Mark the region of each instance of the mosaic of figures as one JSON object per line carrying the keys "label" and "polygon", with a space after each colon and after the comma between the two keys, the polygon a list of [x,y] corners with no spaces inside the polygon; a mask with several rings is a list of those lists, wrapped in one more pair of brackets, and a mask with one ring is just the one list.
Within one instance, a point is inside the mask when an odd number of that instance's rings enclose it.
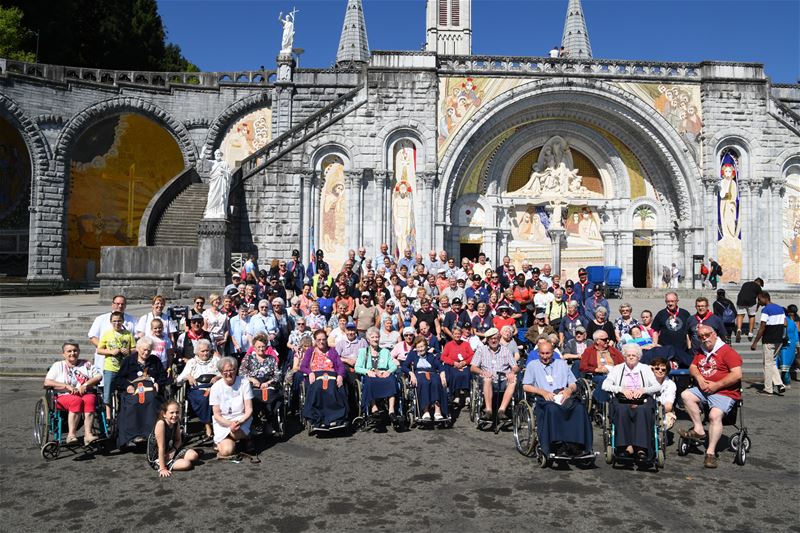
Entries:
{"label": "mosaic of figures", "polygon": [[416,162],[417,151],[413,142],[409,140],[401,140],[394,145],[394,185],[392,191],[392,216],[395,245],[395,256],[403,256],[405,249],[409,249],[416,255],[416,244],[415,207],[414,199],[416,188]]}
{"label": "mosaic of figures", "polygon": [[739,173],[737,154],[731,150],[727,150],[721,155],[717,218],[717,237],[718,241],[717,248],[718,260],[723,266],[722,282],[732,281],[737,282],[741,280],[742,264],[742,249],[738,177]]}
{"label": "mosaic of figures", "polygon": [[800,165],[794,165],[788,174],[784,199],[784,212],[782,234],[783,238],[784,260],[783,268],[784,278],[787,283],[800,283]]}
{"label": "mosaic of figures", "polygon": [[321,165],[323,186],[320,205],[321,209],[321,217],[320,246],[325,252],[325,259],[330,265],[332,269],[339,269],[347,256],[346,239],[346,217],[347,195],[344,180],[344,162],[339,155],[328,155],[322,160]]}
{"label": "mosaic of figures", "polygon": [[239,119],[227,132],[220,147],[225,155],[225,160],[233,167],[250,155],[267,144],[271,139],[271,129],[272,113],[271,108],[263,108],[252,112]]}

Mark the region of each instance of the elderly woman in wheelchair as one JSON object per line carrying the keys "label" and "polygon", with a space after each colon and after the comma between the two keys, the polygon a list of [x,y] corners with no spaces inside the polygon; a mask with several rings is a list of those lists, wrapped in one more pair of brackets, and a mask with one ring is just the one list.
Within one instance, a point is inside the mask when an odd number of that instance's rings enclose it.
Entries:
{"label": "elderly woman in wheelchair", "polygon": [[145,443],[155,423],[163,397],[164,386],[168,383],[168,378],[159,357],[151,353],[153,341],[146,336],[137,341],[135,352],[125,357],[114,382],[120,398],[120,409],[117,419],[118,428],[117,443],[118,447]]}
{"label": "elderly woman in wheelchair", "polygon": [[[428,340],[421,334],[414,339],[414,349],[408,353],[401,366],[402,373],[407,376],[411,386],[416,393],[416,410],[410,414],[415,418],[419,416],[418,420],[423,423],[435,423],[448,422],[448,406],[447,383],[444,365],[436,355],[433,348],[429,347]],[[431,407],[435,411],[431,419]]]}
{"label": "elderly woman in wheelchair", "polygon": [[324,329],[317,329],[314,333],[314,345],[305,352],[300,367],[300,372],[307,377],[300,395],[305,398],[302,410],[302,419],[309,424],[309,432],[318,431],[325,431],[347,427],[348,413],[348,396],[344,381],[347,369],[335,348],[328,346],[327,335]]}
{"label": "elderly woman in wheelchair", "polygon": [[585,465],[591,464],[596,456],[592,451],[592,427],[583,403],[576,396],[576,378],[564,360],[553,359],[554,347],[548,339],[538,343],[539,358],[531,361],[527,364],[522,384],[527,397],[515,407],[514,420],[515,440],[519,451],[526,455],[536,455],[540,465],[545,468],[555,461],[577,461]]}
{"label": "elderly woman in wheelchair", "polygon": [[[67,430],[66,445],[78,443],[77,431],[82,413],[84,417],[84,445],[88,445],[99,438],[94,432],[95,415],[99,405],[97,393],[94,388],[102,380],[102,372],[89,361],[80,359],[80,347],[76,341],[67,341],[62,346],[63,360],[53,364],[49,370],[44,381],[44,387],[48,389],[48,398],[39,401],[36,411],[38,419],[34,428],[39,446],[47,445],[51,430],[56,438],[56,442],[60,442],[61,420],[58,411],[67,411]],[[54,424],[50,423],[51,408],[54,418]]]}
{"label": "elderly woman in wheelchair", "polygon": [[381,333],[376,327],[370,327],[366,333],[368,346],[358,350],[355,368],[355,373],[361,376],[361,407],[364,412],[368,412],[373,419],[381,418],[382,411],[378,404],[385,400],[388,404],[388,416],[390,421],[394,423],[396,419],[396,397],[398,390],[398,385],[396,375],[397,366],[391,356],[389,349],[385,348],[381,349],[379,345]]}
{"label": "elderly woman in wheelchair", "polygon": [[[656,418],[660,405],[654,396],[660,391],[661,387],[650,366],[640,362],[642,350],[639,344],[624,344],[622,350],[625,364],[615,365],[608,373],[602,385],[603,390],[612,395],[606,407],[607,413],[605,425],[606,459],[610,463],[616,460],[629,460],[642,463],[647,462],[657,462],[659,466],[663,466],[663,438],[658,436],[662,425],[656,425]],[[657,455],[660,450],[662,455]]]}
{"label": "elderly woman in wheelchair", "polygon": [[185,427],[188,420],[188,407],[190,406],[199,420],[204,424],[205,437],[202,443],[210,442],[213,437],[212,420],[212,411],[209,402],[209,392],[212,385],[221,378],[218,368],[219,356],[212,355],[213,349],[210,339],[199,339],[194,350],[194,357],[190,359],[176,379],[178,385],[185,385],[186,389],[181,389],[178,396],[181,400],[183,423]]}
{"label": "elderly woman in wheelchair", "polygon": [[253,341],[253,351],[243,357],[239,370],[240,376],[249,381],[253,390],[254,433],[283,436],[284,406],[283,382],[279,364],[279,356],[269,344],[269,338],[264,334],[258,334]]}

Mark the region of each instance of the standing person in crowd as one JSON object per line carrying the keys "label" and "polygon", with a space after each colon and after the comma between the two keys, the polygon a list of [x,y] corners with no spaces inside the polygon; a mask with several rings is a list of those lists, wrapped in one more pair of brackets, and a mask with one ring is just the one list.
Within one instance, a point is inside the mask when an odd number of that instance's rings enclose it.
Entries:
{"label": "standing person in crowd", "polygon": [[[97,349],[101,337],[105,332],[112,329],[111,316],[111,312],[119,312],[123,313],[123,328],[133,334],[136,329],[136,318],[126,313],[127,301],[125,296],[121,295],[117,295],[112,298],[111,311],[100,315],[95,318],[91,327],[88,333],[89,342]],[[104,368],[105,361],[104,357],[95,351],[94,362],[94,366],[100,369]],[[103,381],[100,385],[104,385]]]}
{"label": "standing person in crowd", "polygon": [[565,346],[566,342],[575,337],[575,332],[578,327],[583,327],[585,334],[588,323],[585,318],[579,313],[579,303],[575,300],[571,300],[566,303],[567,311],[566,315],[563,317],[559,325],[558,331],[560,342],[560,346]]}
{"label": "standing person in crowd", "polygon": [[755,317],[758,306],[758,296],[762,291],[765,282],[760,278],[753,279],[755,280],[743,283],[738,294],[736,303],[737,307],[736,332],[736,342],[741,342],[742,326],[745,313],[747,314],[749,319],[748,335],[748,340],[752,341],[755,327]]}
{"label": "standing person in crowd", "polygon": [[139,338],[151,335],[151,324],[154,319],[158,319],[163,322],[164,329],[174,342],[177,330],[174,324],[164,310],[167,302],[163,296],[158,295],[152,298],[152,310],[146,314],[140,317],[136,325],[135,334],[135,338]]}
{"label": "standing person in crowd", "polygon": [[203,312],[204,324],[203,329],[209,333],[211,339],[215,354],[220,357],[226,355],[225,349],[228,339],[228,331],[229,321],[227,315],[221,311],[221,299],[218,294],[212,293],[209,297],[210,307]]}
{"label": "standing person in crowd", "polygon": [[263,299],[258,302],[258,313],[249,320],[248,330],[249,342],[252,347],[254,337],[260,334],[267,334],[271,342],[277,334],[277,324],[269,312],[270,303],[267,299]]}
{"label": "standing person in crowd", "polygon": [[640,317],[640,328],[642,328],[642,333],[647,335],[649,339],[653,339],[654,334],[654,330],[652,328],[653,316],[652,311],[646,309],[641,312]]}
{"label": "standing person in crowd", "polygon": [[590,323],[596,316],[596,309],[602,307],[605,309],[607,314],[610,307],[603,294],[603,288],[601,284],[596,284],[593,289],[593,291],[589,297],[585,299],[583,303],[584,315]]}
{"label": "standing person in crowd", "polygon": [[690,315],[688,311],[678,306],[679,299],[677,293],[671,291],[666,293],[665,298],[666,307],[658,312],[652,322],[653,343],[663,346],[672,346],[675,350],[676,355],[682,368],[688,367],[690,362],[688,338],[688,322]]}
{"label": "standing person in crowd", "polygon": [[455,298],[452,302],[451,309],[446,313],[442,322],[442,332],[446,341],[454,340],[454,326],[462,324],[466,321],[470,320],[468,313],[462,309],[462,300],[459,298]]}
{"label": "standing person in crowd", "polygon": [[534,295],[534,306],[537,313],[542,312],[546,314],[546,310],[550,302],[554,301],[554,295],[548,291],[548,286],[546,282],[540,279],[537,286],[537,291]]}
{"label": "standing person in crowd", "polygon": [[710,270],[708,266],[704,260],[700,263],[699,272],[701,279],[701,286],[704,290],[706,287],[706,283],[710,274]]}
{"label": "standing person in crowd", "polygon": [[[578,271],[578,280],[573,287],[575,295],[575,299],[579,302],[582,313],[585,306],[586,301],[591,298],[594,287],[588,279],[588,273],[586,269],[581,267]],[[589,315],[589,320],[593,319],[593,315]]]}
{"label": "standing person in crowd", "polygon": [[726,298],[726,293],[724,289],[717,289],[716,293],[717,297],[713,304],[713,313],[722,320],[726,332],[725,337],[729,344],[732,340],[736,324],[737,313],[735,304],[730,300]]}
{"label": "standing person in crowd", "polygon": [[310,280],[319,274],[322,269],[325,273],[329,273],[330,269],[329,265],[324,260],[324,251],[321,249],[317,249],[315,256],[315,260],[311,261],[306,270],[306,277]]}
{"label": "standing person in crowd", "polygon": [[553,290],[553,299],[547,305],[545,309],[546,323],[552,326],[557,332],[560,328],[560,324],[562,320],[567,314],[567,306],[563,299],[563,291],[560,287]]}
{"label": "standing person in crowd", "polygon": [[[715,468],[719,465],[716,453],[716,447],[722,434],[722,419],[741,397],[742,359],[736,351],[718,338],[712,327],[700,325],[698,335],[702,343],[702,350],[695,355],[689,369],[697,385],[682,391],[681,396],[693,426],[679,430],[679,434],[684,438],[696,440],[704,440],[708,437],[704,462],[705,468]],[[709,406],[708,419],[708,433],[703,426],[703,414],[701,408],[704,404]]]}
{"label": "standing person in crowd", "polygon": [[211,342],[210,334],[202,328],[205,319],[200,315],[194,315],[189,320],[189,329],[180,335],[176,345],[176,349],[178,372],[182,371],[184,364],[194,357],[197,344],[200,339],[205,339]]}
{"label": "standing person in crowd", "polygon": [[692,353],[698,353],[701,347],[701,343],[697,335],[697,330],[700,325],[705,324],[713,328],[716,332],[718,336],[723,342],[727,342],[726,330],[721,318],[713,313],[709,308],[709,303],[706,297],[701,296],[696,299],[696,314],[691,316],[688,321],[687,331],[690,339]]}
{"label": "standing person in crowd", "polygon": [[96,352],[104,364],[97,368],[102,368],[103,400],[106,407],[106,415],[109,420],[112,416],[111,409],[113,392],[116,378],[125,357],[129,356],[134,349],[135,341],[132,332],[126,328],[127,323],[124,312],[119,311],[110,312],[109,320],[111,329],[106,330],[99,340]]}
{"label": "standing person in crowd", "polygon": [[231,283],[225,286],[223,293],[227,295],[238,291],[240,284],[242,283],[240,274],[235,272],[231,276]]}
{"label": "standing person in crowd", "polygon": [[165,326],[165,322],[158,318],[154,318],[151,322],[149,338],[153,341],[153,346],[152,353],[158,357],[165,369],[169,377],[172,377],[172,367],[174,355],[174,350],[172,341],[164,330]]}
{"label": "standing person in crowd", "polygon": [[787,319],[786,334],[779,358],[779,369],[784,384],[787,389],[790,387],[791,378],[790,371],[800,350],[798,346],[800,339],[800,332],[798,326],[798,308],[794,303],[785,308]]}
{"label": "standing person in crowd", "polygon": [[292,259],[286,263],[286,268],[291,276],[291,286],[287,285],[293,292],[296,295],[302,292],[305,278],[305,267],[301,261],[299,250],[295,249],[292,252]]}
{"label": "standing person in crowd", "polygon": [[[188,318],[191,318],[193,316],[202,316],[205,309],[205,297],[198,295],[193,298],[193,307],[189,310],[189,314]],[[187,321],[184,328],[189,329],[190,324]]]}
{"label": "standing person in crowd", "polygon": [[712,258],[709,258],[709,271],[708,278],[711,285],[714,290],[717,290],[718,278],[723,275],[722,268],[719,263]]}
{"label": "standing person in crowd", "polygon": [[249,308],[247,304],[241,303],[238,308],[238,314],[229,320],[229,330],[228,334],[231,344],[229,353],[233,355],[240,361],[244,354],[249,350],[251,343],[247,333],[249,326],[250,317],[248,312]]}
{"label": "standing person in crowd", "polygon": [[380,311],[373,303],[369,292],[365,291],[360,294],[360,301],[356,306],[353,315],[359,335],[363,337],[369,328],[378,325],[380,316]]}
{"label": "standing person in crowd", "polygon": [[751,350],[756,350],[760,339],[762,343],[764,376],[764,386],[760,393],[770,395],[774,394],[781,395],[786,391],[778,369],[777,362],[783,343],[784,335],[787,325],[787,319],[784,308],[771,302],[770,294],[766,291],[761,291],[758,296],[758,304],[762,306],[761,314],[760,327],[751,345]]}

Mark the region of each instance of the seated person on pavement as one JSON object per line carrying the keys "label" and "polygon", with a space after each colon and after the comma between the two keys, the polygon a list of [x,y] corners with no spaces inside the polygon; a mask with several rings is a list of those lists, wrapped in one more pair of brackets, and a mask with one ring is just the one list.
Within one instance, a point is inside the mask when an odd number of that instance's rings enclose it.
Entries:
{"label": "seated person on pavement", "polygon": [[508,417],[505,412],[512,398],[516,382],[516,375],[519,369],[513,355],[505,346],[500,346],[499,331],[495,328],[491,328],[485,332],[486,345],[478,347],[475,351],[471,364],[471,372],[477,375],[483,392],[485,409],[481,416],[486,420],[491,420],[493,416],[493,400],[494,384],[497,383],[498,392],[502,392],[502,398],[498,410],[498,416],[501,421]]}

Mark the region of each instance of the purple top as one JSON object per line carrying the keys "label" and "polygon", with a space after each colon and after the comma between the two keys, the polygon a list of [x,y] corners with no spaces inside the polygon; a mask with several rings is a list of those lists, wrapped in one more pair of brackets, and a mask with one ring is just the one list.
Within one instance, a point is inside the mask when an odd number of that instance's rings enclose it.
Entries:
{"label": "purple top", "polygon": [[[327,352],[328,357],[332,363],[334,373],[343,377],[347,374],[347,370],[335,348],[330,347]],[[314,351],[314,347],[308,348],[303,357],[300,367],[300,372],[307,375],[312,372],[310,367],[312,355]]]}

